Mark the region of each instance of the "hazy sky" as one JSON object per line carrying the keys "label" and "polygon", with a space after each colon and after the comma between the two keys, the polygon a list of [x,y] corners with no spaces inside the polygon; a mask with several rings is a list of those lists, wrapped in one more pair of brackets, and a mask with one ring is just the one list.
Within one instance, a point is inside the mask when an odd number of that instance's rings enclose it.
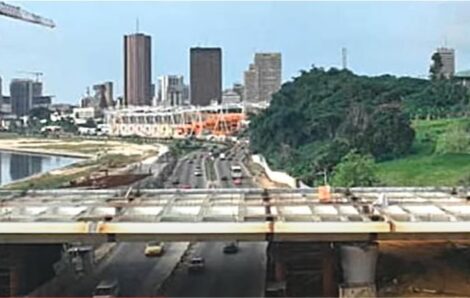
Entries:
{"label": "hazy sky", "polygon": [[243,80],[243,72],[251,61],[255,51],[278,51],[282,53],[283,80],[288,80],[302,69],[308,69],[313,64],[326,67],[341,66],[341,47],[347,47],[349,68],[358,73],[371,75],[387,73],[402,75],[422,76],[427,73],[431,52],[446,42],[457,50],[457,70],[470,69],[470,3],[456,2],[294,2],[40,2],[8,2],[56,21],[57,27],[52,29],[7,18],[0,16],[0,74],[3,78],[3,94],[9,94],[8,85],[11,78],[28,76],[17,71],[43,71],[46,92],[56,95],[55,101],[76,103],[85,92],[86,87],[98,82],[110,80],[115,83],[115,95],[121,95],[123,87],[123,35],[135,32],[136,17],[140,22],[140,32],[152,35],[152,77],[154,82],[161,74],[183,74],[188,83],[189,65],[189,47],[194,46],[220,46],[223,50],[223,82],[225,87]]}

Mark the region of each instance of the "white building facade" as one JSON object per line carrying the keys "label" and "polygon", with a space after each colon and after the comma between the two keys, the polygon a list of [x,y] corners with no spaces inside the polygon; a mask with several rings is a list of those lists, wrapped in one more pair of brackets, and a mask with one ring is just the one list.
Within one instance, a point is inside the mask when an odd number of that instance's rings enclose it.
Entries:
{"label": "white building facade", "polygon": [[171,75],[159,77],[158,81],[159,81],[158,101],[157,105],[170,106],[179,106],[184,105],[186,101],[185,94],[187,93],[185,89],[184,78],[183,76]]}

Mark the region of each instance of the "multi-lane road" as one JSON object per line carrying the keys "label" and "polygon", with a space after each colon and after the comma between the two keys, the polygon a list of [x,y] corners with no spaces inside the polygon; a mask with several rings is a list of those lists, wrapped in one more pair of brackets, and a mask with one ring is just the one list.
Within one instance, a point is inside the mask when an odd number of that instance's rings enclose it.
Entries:
{"label": "multi-lane road", "polygon": [[[220,242],[200,242],[192,245],[186,260],[187,261],[194,257],[202,257],[205,261],[205,271],[197,273],[189,273],[187,269],[187,263],[180,264],[166,288],[166,292],[157,294],[172,297],[264,297],[266,262],[266,242],[249,242],[239,243],[239,251],[235,254],[223,254],[223,248],[228,243]],[[231,165],[239,165],[241,156],[236,153],[229,153],[229,159],[220,160],[220,158],[215,158],[213,162],[217,179],[217,184],[221,187],[227,188],[232,187],[248,187],[253,186],[253,182],[242,166],[243,178],[240,185],[234,185],[230,172]],[[186,164],[188,171],[194,170],[201,160],[200,158],[191,164]],[[206,154],[204,158],[210,158]],[[222,180],[222,176],[228,178]]]}
{"label": "multi-lane road", "polygon": [[[106,259],[93,271],[78,279],[71,280],[64,286],[50,287],[49,292],[43,294],[50,296],[91,296],[96,285],[102,280],[115,279],[119,281],[120,291],[120,296],[154,296],[161,295],[173,297],[216,297],[227,296],[250,297],[263,296],[264,288],[266,261],[266,242],[254,242],[240,243],[238,254],[223,254],[223,248],[227,243],[217,242],[201,242],[199,243],[166,243],[164,256],[152,258],[144,256],[145,243],[119,243]],[[208,152],[199,151],[190,154],[179,160],[171,176],[165,184],[165,187],[206,188],[209,184],[218,187],[251,187],[253,183],[247,172],[243,169],[243,177],[241,185],[234,185],[230,172],[231,165],[240,165],[241,154],[229,152],[230,160],[210,157]],[[205,258],[206,269],[198,274],[188,274],[186,261],[196,256]],[[206,165],[209,159],[213,160],[207,164],[213,165],[215,177],[207,172]],[[202,171],[201,175],[196,175],[197,171]],[[167,278],[172,272],[172,279]],[[216,180],[209,183],[207,179]],[[179,262],[184,255],[183,263]],[[159,287],[165,283],[164,289]]]}

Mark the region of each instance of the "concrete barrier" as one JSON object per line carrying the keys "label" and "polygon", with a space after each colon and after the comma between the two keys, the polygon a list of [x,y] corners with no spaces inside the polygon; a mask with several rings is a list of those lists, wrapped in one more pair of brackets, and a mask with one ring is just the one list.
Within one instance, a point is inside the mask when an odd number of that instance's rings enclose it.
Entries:
{"label": "concrete barrier", "polygon": [[287,185],[292,188],[298,188],[297,180],[293,177],[284,172],[277,171],[273,171],[269,166],[265,158],[261,155],[252,155],[252,161],[257,164],[261,166],[264,170],[269,179],[273,181],[274,182]]}

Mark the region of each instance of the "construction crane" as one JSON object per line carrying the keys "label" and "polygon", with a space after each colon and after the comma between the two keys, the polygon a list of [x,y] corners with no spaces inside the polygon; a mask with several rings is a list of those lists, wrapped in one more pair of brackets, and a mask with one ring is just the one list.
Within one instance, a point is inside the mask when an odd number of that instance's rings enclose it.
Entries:
{"label": "construction crane", "polygon": [[0,15],[17,19],[41,25],[48,27],[53,28],[55,27],[55,23],[50,19],[44,18],[38,15],[29,12],[24,10],[19,7],[15,6],[2,2],[0,2]]}
{"label": "construction crane", "polygon": [[30,74],[35,76],[36,78],[36,82],[39,82],[41,77],[43,76],[43,73],[41,72],[24,71],[16,71],[19,73]]}

